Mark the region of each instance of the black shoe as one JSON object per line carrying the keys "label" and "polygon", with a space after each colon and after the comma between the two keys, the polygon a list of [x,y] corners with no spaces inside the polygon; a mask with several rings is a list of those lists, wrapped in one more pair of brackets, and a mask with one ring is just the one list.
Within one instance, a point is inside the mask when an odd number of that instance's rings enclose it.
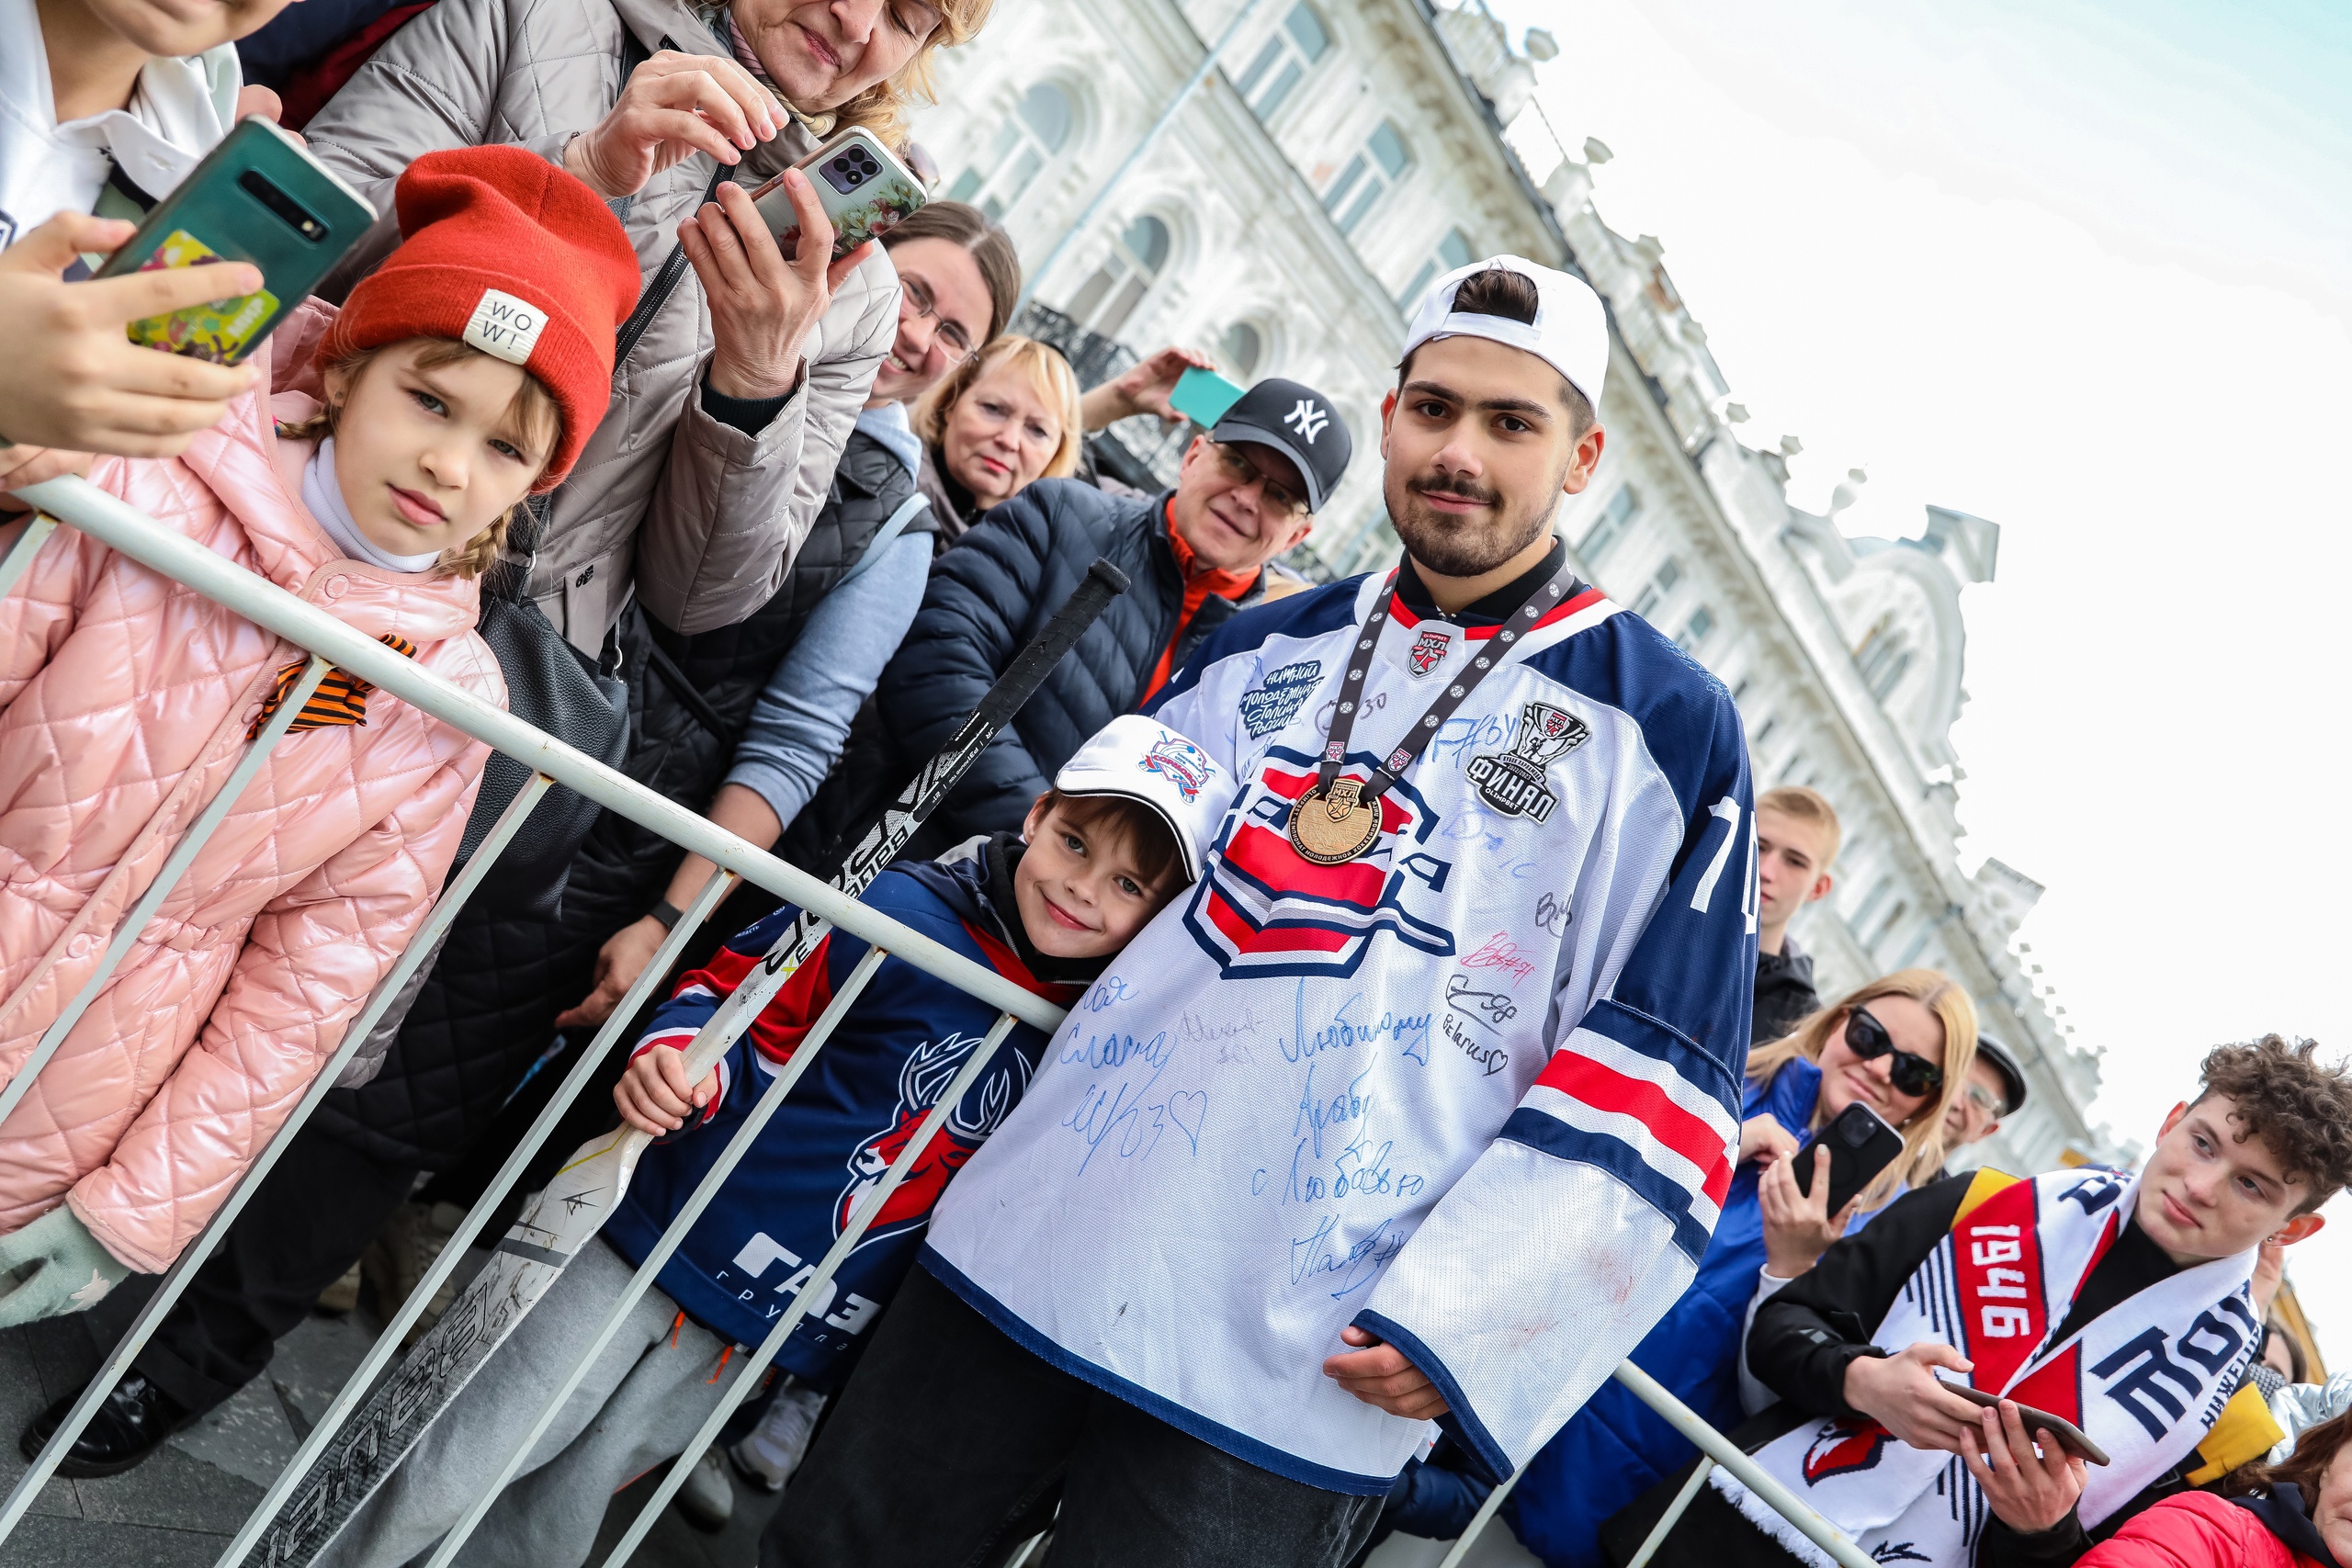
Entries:
{"label": "black shoe", "polygon": [[[103,1403],[57,1469],[57,1475],[77,1479],[103,1478],[122,1473],[140,1464],[175,1433],[194,1424],[201,1413],[190,1413],[145,1377],[134,1371],[125,1375]],[[55,1433],[86,1388],[52,1404],[28,1427],[19,1442],[20,1451],[29,1462]]]}

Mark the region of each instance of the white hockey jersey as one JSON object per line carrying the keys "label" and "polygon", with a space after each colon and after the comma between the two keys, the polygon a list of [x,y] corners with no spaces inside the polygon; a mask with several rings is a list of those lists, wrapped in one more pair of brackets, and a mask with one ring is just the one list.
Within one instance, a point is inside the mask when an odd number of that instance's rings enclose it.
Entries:
{"label": "white hockey jersey", "polygon": [[[1263,1469],[1333,1491],[1383,1494],[1431,1430],[1357,1401],[1320,1371],[1351,1322],[1403,1350],[1448,1399],[1443,1426],[1500,1478],[1533,1454],[1690,1284],[1731,1175],[1756,953],[1751,789],[1741,723],[1723,686],[1642,619],[1582,588],[1519,642],[1383,799],[1383,836],[1363,860],[1322,867],[1296,854],[1284,831],[1293,801],[1312,784],[1339,689],[1385,574],[1282,599],[1221,627],[1148,711],[1167,728],[1168,773],[1183,778],[1194,747],[1241,783],[1202,879],[1138,936],[1069,1016],[1022,1102],[944,1194],[923,1263],[1011,1337],[1053,1363]],[[1416,613],[1393,595],[1345,766],[1363,778],[1494,634]]]}

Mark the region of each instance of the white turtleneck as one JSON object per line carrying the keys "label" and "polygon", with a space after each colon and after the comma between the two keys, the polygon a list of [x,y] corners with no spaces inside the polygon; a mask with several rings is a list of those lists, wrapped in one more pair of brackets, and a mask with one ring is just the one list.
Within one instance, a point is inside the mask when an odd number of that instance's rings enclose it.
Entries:
{"label": "white turtleneck", "polygon": [[346,556],[396,572],[415,573],[430,570],[441,558],[439,550],[409,556],[394,555],[372,544],[359,532],[343,496],[334,470],[333,436],[322,439],[304,469],[301,501]]}

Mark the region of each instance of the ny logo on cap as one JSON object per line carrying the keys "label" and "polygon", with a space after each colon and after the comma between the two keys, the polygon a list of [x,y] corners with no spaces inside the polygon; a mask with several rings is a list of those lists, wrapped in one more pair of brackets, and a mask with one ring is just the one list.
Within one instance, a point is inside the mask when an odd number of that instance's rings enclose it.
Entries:
{"label": "ny logo on cap", "polygon": [[1310,399],[1301,398],[1292,412],[1283,417],[1283,423],[1294,426],[1309,445],[1313,445],[1320,432],[1329,422],[1329,416]]}
{"label": "ny logo on cap", "polygon": [[546,325],[546,314],[531,303],[495,288],[485,288],[462,333],[462,340],[483,352],[517,366],[526,365]]}

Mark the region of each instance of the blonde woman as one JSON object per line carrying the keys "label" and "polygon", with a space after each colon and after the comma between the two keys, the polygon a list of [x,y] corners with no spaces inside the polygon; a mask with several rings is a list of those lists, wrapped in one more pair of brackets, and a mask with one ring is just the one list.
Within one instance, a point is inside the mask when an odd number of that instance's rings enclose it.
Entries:
{"label": "blonde woman", "polygon": [[[1881,1209],[1910,1182],[1931,1179],[1943,1159],[1942,1122],[1951,1100],[1962,1091],[1975,1051],[1977,1021],[1973,1001],[1955,982],[1933,969],[1906,969],[1871,982],[1803,1020],[1792,1035],[1755,1047],[1748,1055],[1737,1167],[1695,1281],[1631,1358],[1719,1430],[1729,1430],[1744,1417],[1742,1338],[1755,1299],[1806,1270],[1855,1218]],[[1597,1562],[1601,1522],[1695,1457],[1695,1448],[1616,1383],[1607,1382],[1530,1464],[1518,1492],[1521,1539],[1546,1562]],[[1796,1191],[1790,1167],[1801,1143],[1855,1103],[1863,1103],[1903,1134],[1904,1152],[1838,1215],[1826,1213],[1826,1181],[1817,1168],[1809,1199]]]}
{"label": "blonde woman", "polygon": [[1084,425],[1078,381],[1069,361],[1056,348],[1033,339],[1007,334],[973,355],[932,388],[916,405],[912,423],[925,448],[920,482],[940,524],[940,547],[952,544],[978,516],[1042,478],[1068,478],[1079,470]]}

